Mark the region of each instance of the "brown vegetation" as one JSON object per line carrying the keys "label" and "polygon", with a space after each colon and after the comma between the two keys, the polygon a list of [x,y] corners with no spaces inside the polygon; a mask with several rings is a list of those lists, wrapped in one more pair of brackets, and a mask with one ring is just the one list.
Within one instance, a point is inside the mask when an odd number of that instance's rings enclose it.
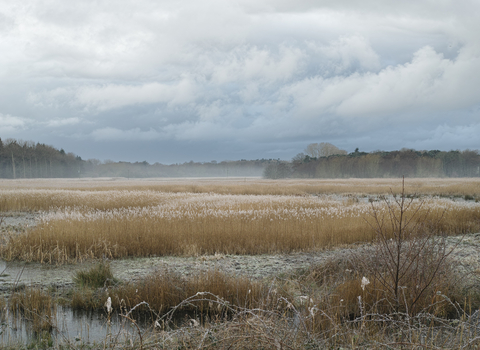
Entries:
{"label": "brown vegetation", "polygon": [[[152,314],[152,332],[138,330],[138,338],[134,333],[126,344],[117,342],[118,337],[109,337],[101,347],[120,348],[242,349],[369,348],[401,348],[416,349],[473,348],[480,346],[479,293],[465,290],[462,277],[450,268],[444,235],[479,231],[480,205],[472,201],[453,201],[439,198],[411,196],[402,185],[393,188],[389,197],[383,179],[364,183],[363,192],[373,191],[376,183],[377,193],[385,196],[372,196],[370,201],[360,195],[337,197],[210,194],[161,192],[149,187],[128,191],[99,188],[95,190],[21,190],[18,197],[2,194],[2,206],[36,209],[46,201],[45,208],[56,209],[44,215],[36,227],[24,233],[10,233],[1,249],[2,258],[57,263],[93,258],[178,254],[187,255],[223,253],[234,254],[271,253],[318,249],[344,244],[369,241],[374,243],[361,249],[347,260],[334,259],[289,276],[256,281],[243,277],[225,275],[219,271],[209,271],[188,277],[181,276],[173,271],[159,271],[145,278],[117,283],[105,264],[77,275],[80,287],[72,293],[72,307],[86,309],[102,309],[109,297],[114,311],[133,323],[135,311]],[[8,303],[30,317],[38,313],[41,304],[49,305],[37,291],[26,290],[12,295]],[[478,181],[449,183],[451,194],[478,196]],[[180,311],[188,313],[184,327],[174,328],[171,322]],[[428,193],[429,185],[422,183],[416,188],[418,193]],[[352,190],[354,182],[347,182],[344,187]],[[114,281],[107,288],[106,281]],[[271,191],[267,184],[263,190]]]}
{"label": "brown vegetation", "polygon": [[56,315],[56,311],[55,309],[56,305],[51,295],[39,288],[35,288],[27,288],[22,291],[13,292],[10,296],[8,302],[8,308],[15,314],[20,313],[22,317],[31,322],[32,328],[36,333],[40,333],[44,331],[51,331],[56,323],[55,319]]}
{"label": "brown vegetation", "polygon": [[[69,193],[60,191],[51,194],[40,192],[30,193],[21,190],[33,189],[38,190],[110,191],[150,191],[176,193],[208,193],[246,195],[278,195],[339,194],[374,195],[389,194],[391,190],[397,194],[401,192],[401,185],[397,179],[385,179],[381,178],[367,179],[306,179],[268,180],[253,178],[160,179],[130,180],[122,178],[103,178],[99,179],[44,179],[0,180],[1,199],[0,210],[46,210],[64,205],[75,205],[68,202]],[[417,194],[447,196],[463,196],[468,195],[480,199],[480,178],[406,178],[406,194]],[[39,197],[46,202],[40,201]]]}
{"label": "brown vegetation", "polygon": [[[0,206],[12,209],[26,208],[33,210],[57,208],[44,215],[35,228],[21,234],[15,233],[5,237],[6,243],[0,249],[0,256],[7,260],[15,259],[53,263],[62,263],[93,258],[118,258],[131,256],[225,254],[261,254],[322,249],[340,245],[371,241],[375,236],[364,219],[370,209],[367,199],[361,196],[323,196],[233,195],[208,193],[111,190],[84,191],[76,190],[46,190],[24,189],[2,191]],[[456,234],[477,231],[480,227],[480,206],[472,201],[455,202],[437,198],[425,199],[418,215],[425,220],[422,230],[426,229],[435,234]],[[461,182],[450,185],[450,191],[475,193],[475,182]],[[378,185],[377,192],[383,192],[382,187],[389,183],[378,180],[376,182],[362,181],[364,186],[356,191],[371,189]],[[410,186],[425,192],[427,188],[425,183],[415,186],[413,181]],[[379,212],[385,212],[388,208],[385,202],[378,207]],[[418,205],[422,200],[412,197],[412,205]],[[272,181],[262,188],[267,193]],[[370,202],[386,197],[369,197]],[[399,193],[403,190],[394,187],[392,193]],[[347,183],[350,191],[355,183]],[[217,192],[221,192],[222,185],[218,185]],[[443,221],[437,220],[442,215]],[[405,191],[405,196],[411,195]]]}

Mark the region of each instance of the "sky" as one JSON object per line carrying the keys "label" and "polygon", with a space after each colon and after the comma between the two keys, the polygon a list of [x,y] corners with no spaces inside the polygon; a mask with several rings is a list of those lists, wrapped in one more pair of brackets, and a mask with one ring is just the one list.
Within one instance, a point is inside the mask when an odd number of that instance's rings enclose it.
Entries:
{"label": "sky", "polygon": [[4,141],[9,138],[44,143],[88,159],[174,163],[268,158],[289,160],[312,143],[328,142],[347,151],[397,150],[405,147],[420,150],[480,149],[480,2],[476,0],[294,0],[76,0],[0,0],[0,138]]}

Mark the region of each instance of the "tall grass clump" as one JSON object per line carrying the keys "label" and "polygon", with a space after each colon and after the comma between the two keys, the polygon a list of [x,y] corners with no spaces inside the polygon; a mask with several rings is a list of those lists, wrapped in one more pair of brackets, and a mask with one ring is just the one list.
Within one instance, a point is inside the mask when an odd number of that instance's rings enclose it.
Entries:
{"label": "tall grass clump", "polygon": [[[225,284],[225,276],[221,276],[204,285],[197,285],[188,293],[186,286],[193,282],[171,273],[150,275],[147,283],[127,286],[128,293],[109,290],[113,306],[114,300],[118,300],[113,310],[129,317],[138,310],[152,313],[155,330],[151,333],[146,332],[133,346],[147,348],[267,349],[337,349],[341,348],[368,349],[400,348],[411,349],[423,348],[434,349],[473,349],[480,344],[480,329],[478,305],[471,305],[468,313],[468,302],[461,305],[443,292],[435,294],[420,312],[410,313],[390,307],[370,281],[362,275],[368,270],[352,269],[356,266],[354,260],[346,262],[339,257],[324,264],[312,268],[293,280],[278,280],[268,285],[264,284],[260,293],[254,292],[250,284],[240,288],[237,293],[232,293],[238,285]],[[151,292],[165,289],[171,299],[163,301],[154,308],[153,297],[147,301],[146,289]],[[455,280],[449,275],[444,280],[455,290]],[[208,291],[212,282],[221,286],[214,293]],[[129,294],[140,295],[130,298],[128,308],[124,297]],[[178,304],[162,308],[157,307],[177,300]],[[243,303],[250,295],[255,295],[253,303]],[[235,297],[223,298],[221,292],[225,291]],[[157,281],[153,288],[148,284],[153,280]],[[176,326],[170,327],[176,318]],[[197,311],[185,314],[184,311]]]}
{"label": "tall grass clump", "polygon": [[[456,247],[447,247],[444,237],[431,228],[444,217],[436,215],[434,223],[428,210],[422,210],[424,203],[407,199],[404,191],[399,197],[393,196],[391,200],[383,199],[386,210],[380,211],[378,204],[373,204],[370,212],[369,223],[375,234],[374,245],[359,249],[348,257],[337,257],[320,266],[312,268],[300,278],[302,288],[300,292],[305,295],[306,307],[311,316],[306,322],[312,331],[321,333],[329,337],[335,337],[346,322],[350,324],[356,323],[356,332],[360,331],[365,338],[381,333],[381,338],[389,338],[392,344],[406,343],[405,335],[413,329],[417,332],[408,336],[415,336],[420,345],[428,337],[433,344],[446,339],[435,331],[428,336],[420,330],[429,328],[436,329],[447,319],[466,319],[479,307],[478,296],[467,292],[466,276],[458,274],[453,268],[449,257]],[[466,312],[468,304],[471,313]]]}
{"label": "tall grass clump", "polygon": [[56,304],[51,295],[39,288],[27,288],[22,291],[15,292],[9,297],[8,304],[9,309],[15,315],[19,315],[31,322],[34,332],[40,334],[45,331],[50,332],[56,325]]}
{"label": "tall grass clump", "polygon": [[219,306],[218,300],[227,303],[232,307],[254,308],[266,305],[265,296],[268,290],[268,286],[261,282],[255,281],[243,276],[231,276],[216,270],[207,270],[191,276],[183,276],[176,272],[169,270],[164,271],[158,271],[140,279],[120,283],[110,288],[96,291],[92,289],[82,292],[84,296],[74,295],[72,305],[77,309],[89,309],[101,307],[107,298],[111,298],[111,306],[118,312],[131,309],[140,304],[148,307],[139,307],[136,311],[152,311],[157,315],[161,315],[191,297],[197,295],[204,295],[201,301],[186,303],[182,306],[182,311],[193,311],[203,315],[221,314],[225,310]]}
{"label": "tall grass clump", "polygon": [[110,267],[110,264],[102,261],[88,269],[80,270],[76,272],[73,281],[78,287],[83,288],[95,288],[106,287],[111,285],[116,282]]}
{"label": "tall grass clump", "polygon": [[92,258],[117,258],[131,256],[225,254],[259,254],[310,250],[371,239],[371,233],[360,215],[369,208],[365,205],[344,206],[342,202],[299,197],[208,195],[181,194],[163,205],[141,208],[118,209],[105,211],[87,210],[80,208],[59,210],[46,215],[38,222],[36,227],[25,234],[9,236],[0,253],[5,260],[18,259],[51,263],[61,263]]}
{"label": "tall grass clump", "polygon": [[400,321],[398,315],[385,315],[365,313],[360,317],[351,320],[347,319],[340,322],[334,322],[333,330],[326,331],[311,327],[312,322],[321,317],[321,312],[311,308],[305,312],[292,310],[292,317],[286,317],[284,312],[277,310],[267,310],[251,309],[235,312],[229,321],[213,320],[197,326],[187,326],[167,332],[160,332],[144,336],[143,345],[150,348],[221,349],[293,349],[297,350],[310,349],[475,349],[480,346],[478,314],[468,315],[453,322],[426,313],[411,317],[405,314]]}

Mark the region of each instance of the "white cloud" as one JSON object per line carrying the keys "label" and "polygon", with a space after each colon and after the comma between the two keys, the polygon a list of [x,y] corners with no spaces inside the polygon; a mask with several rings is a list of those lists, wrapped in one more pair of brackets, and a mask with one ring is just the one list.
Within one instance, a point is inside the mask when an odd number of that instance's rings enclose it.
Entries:
{"label": "white cloud", "polygon": [[171,105],[186,104],[193,101],[195,97],[195,87],[192,82],[187,79],[183,79],[176,83],[170,85],[161,83],[149,83],[141,85],[121,85],[111,84],[100,86],[88,86],[79,88],[75,95],[76,102],[83,106],[100,110],[106,110],[128,106],[142,104],[167,103]]}
{"label": "white cloud", "polygon": [[455,60],[445,59],[442,54],[435,52],[432,48],[427,46],[417,51],[411,61],[403,65],[389,66],[378,72],[355,73],[345,77],[339,76],[325,79],[319,76],[312,79],[305,79],[283,89],[284,98],[291,98],[295,100],[297,114],[313,117],[320,117],[324,114],[331,114],[343,117],[350,117],[381,118],[399,113],[454,110],[468,107],[480,103],[480,92],[473,87],[480,85],[480,56],[468,55],[461,52]]}
{"label": "white cloud", "polygon": [[4,133],[5,133],[22,130],[28,128],[28,123],[32,121],[29,119],[16,116],[13,116],[8,114],[4,114],[0,113],[0,130]]}
{"label": "white cloud", "polygon": [[314,50],[318,53],[321,59],[329,60],[328,69],[331,70],[330,74],[342,74],[345,72],[353,69],[363,71],[378,71],[381,67],[380,58],[365,38],[357,35],[351,36],[342,36],[330,43],[330,45],[324,46],[320,46],[312,45]]}
{"label": "white cloud", "polygon": [[224,57],[219,59],[219,62],[212,61],[210,57],[205,57],[208,64],[206,68],[212,71],[212,81],[217,84],[224,84],[230,82],[239,82],[257,80],[263,80],[271,84],[284,81],[289,79],[302,68],[302,62],[305,58],[305,52],[298,48],[292,47],[288,47],[281,45],[278,50],[278,54],[274,54],[272,51],[266,48],[261,49],[255,46],[252,47],[244,46],[237,48],[227,53]]}

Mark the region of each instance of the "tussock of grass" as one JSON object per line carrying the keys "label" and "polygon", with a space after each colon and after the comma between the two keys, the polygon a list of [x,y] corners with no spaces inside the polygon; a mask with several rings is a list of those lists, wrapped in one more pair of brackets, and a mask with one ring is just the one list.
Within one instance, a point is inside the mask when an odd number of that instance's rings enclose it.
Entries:
{"label": "tussock of grass", "polygon": [[106,295],[105,290],[101,289],[83,288],[74,289],[70,297],[70,306],[75,310],[88,310],[86,311],[94,310],[98,310],[102,308],[106,300]]}
{"label": "tussock of grass", "polygon": [[104,262],[100,262],[87,270],[83,270],[77,271],[73,279],[74,283],[81,288],[95,288],[106,287],[112,285],[115,281],[113,274],[108,263]]}
{"label": "tussock of grass", "polygon": [[[445,322],[433,315],[427,314],[411,317],[399,314],[383,315],[366,313],[357,319],[340,322],[332,322],[332,327],[327,331],[311,327],[316,317],[308,313],[294,312],[294,321],[278,312],[266,312],[262,310],[250,310],[246,312],[238,312],[227,322],[223,320],[208,322],[202,326],[192,327],[183,327],[177,330],[168,332],[154,332],[148,335],[144,335],[143,346],[147,348],[212,349],[269,349],[273,350],[282,349],[299,350],[312,349],[476,349],[480,344],[478,336],[479,324],[475,316],[468,316],[457,322]],[[141,346],[137,341],[136,346]]]}

